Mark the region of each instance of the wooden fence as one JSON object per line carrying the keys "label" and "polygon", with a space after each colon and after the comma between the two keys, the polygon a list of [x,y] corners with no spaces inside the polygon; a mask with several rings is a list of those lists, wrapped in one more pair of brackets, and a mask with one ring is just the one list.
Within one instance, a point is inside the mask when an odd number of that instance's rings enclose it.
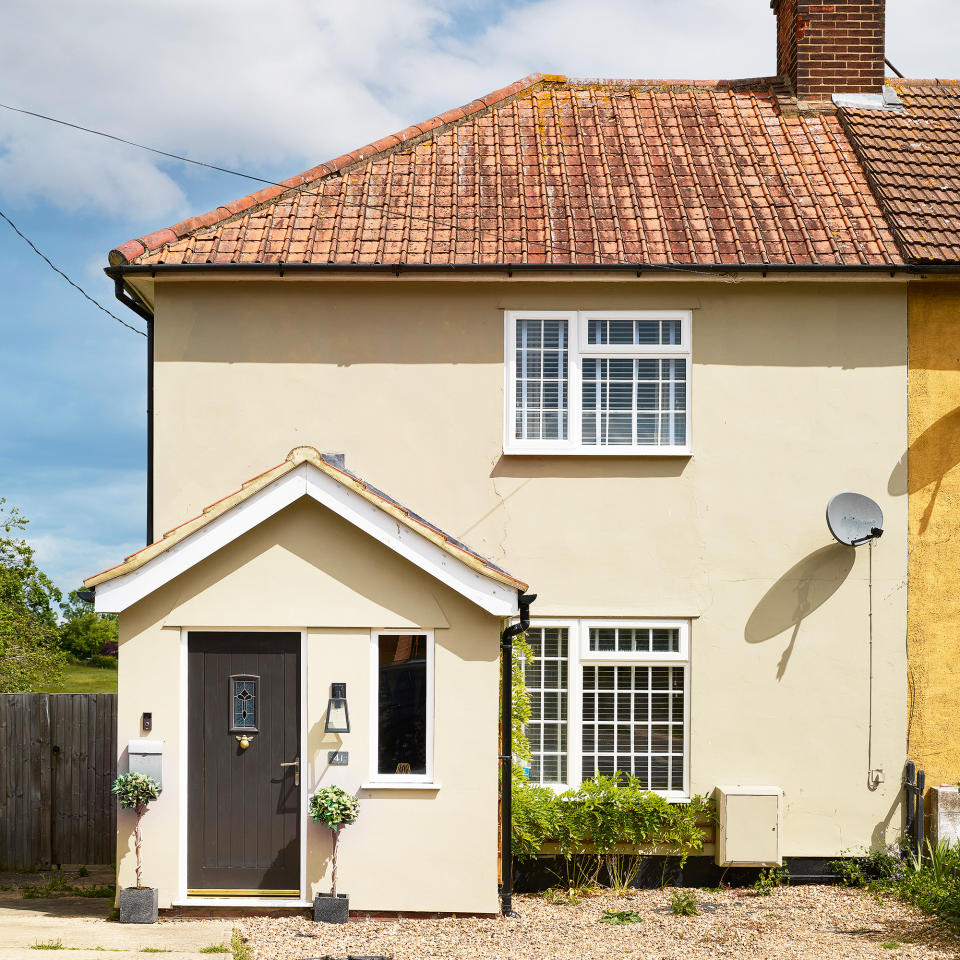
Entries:
{"label": "wooden fence", "polygon": [[37,694],[0,694],[0,865],[11,869],[54,864],[101,864],[114,862],[116,846],[116,803],[110,792],[117,768],[117,694]]}

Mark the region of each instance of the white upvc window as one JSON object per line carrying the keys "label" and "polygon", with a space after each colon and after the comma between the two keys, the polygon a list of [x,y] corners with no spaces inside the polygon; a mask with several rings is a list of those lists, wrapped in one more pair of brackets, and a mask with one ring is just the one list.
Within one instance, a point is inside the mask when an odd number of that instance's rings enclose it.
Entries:
{"label": "white upvc window", "polygon": [[527,636],[533,655],[524,665],[532,716],[525,729],[531,746],[530,781],[562,790],[597,775],[634,774],[646,788],[676,801],[689,798],[690,624],[688,620],[533,619]]}
{"label": "white upvc window", "polygon": [[659,311],[505,311],[506,369],[504,451],[517,454],[682,455],[690,453],[690,398],[692,311],[663,310]]}
{"label": "white upvc window", "polygon": [[433,782],[434,710],[434,637],[432,631],[392,630],[371,631],[371,692],[370,715],[371,742],[370,783],[376,785],[428,784]]}

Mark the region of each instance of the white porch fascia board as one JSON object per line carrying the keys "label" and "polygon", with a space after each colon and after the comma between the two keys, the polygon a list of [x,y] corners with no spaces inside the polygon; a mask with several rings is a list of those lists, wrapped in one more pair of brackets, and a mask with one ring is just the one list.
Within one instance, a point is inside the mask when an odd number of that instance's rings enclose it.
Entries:
{"label": "white porch fascia board", "polygon": [[482,574],[312,465],[303,463],[129,574],[98,584],[95,589],[95,609],[99,612],[120,613],[303,496],[309,496],[491,614],[501,617],[517,616],[519,609],[517,591]]}

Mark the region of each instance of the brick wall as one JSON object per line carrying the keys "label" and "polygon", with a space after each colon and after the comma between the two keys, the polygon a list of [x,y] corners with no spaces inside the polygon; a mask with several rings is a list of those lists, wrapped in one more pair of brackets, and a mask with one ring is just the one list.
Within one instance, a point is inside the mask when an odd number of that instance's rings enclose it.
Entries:
{"label": "brick wall", "polygon": [[820,3],[809,0],[770,0],[778,20],[777,35],[778,74],[789,79],[799,100],[827,101],[833,93],[881,93],[884,74],[884,44],[885,0],[863,0],[859,2]]}

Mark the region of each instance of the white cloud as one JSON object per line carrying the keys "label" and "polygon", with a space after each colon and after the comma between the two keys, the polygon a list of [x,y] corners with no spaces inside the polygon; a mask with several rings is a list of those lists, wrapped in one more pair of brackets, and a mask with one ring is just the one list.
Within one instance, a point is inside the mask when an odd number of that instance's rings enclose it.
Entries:
{"label": "white cloud", "polygon": [[[346,4],[311,0],[265,3],[260,0],[169,0],[162,4],[132,4],[115,0],[52,0],[44,4],[8,4],[0,37],[0,86],[7,101],[209,161],[281,178],[539,70],[577,76],[664,77],[758,76],[774,71],[774,17],[765,0],[542,0],[527,3],[481,2],[477,0],[367,0]],[[4,113],[0,130],[0,191],[20,204],[43,195],[66,210],[99,210],[127,219],[155,218],[157,228],[195,211],[184,209],[183,168],[124,146]],[[909,73],[960,74],[952,38],[960,31],[960,10],[953,0],[889,0],[890,56]],[[238,180],[236,196],[256,187]]]}
{"label": "white cloud", "polygon": [[142,471],[113,469],[77,468],[70,471],[68,484],[60,471],[35,470],[19,474],[7,484],[4,493],[9,504],[17,506],[29,521],[25,536],[36,552],[37,563],[65,593],[81,584],[84,578],[119,562],[126,556],[143,546],[141,530],[116,530],[116,517],[142,517],[144,512],[144,476]]}

